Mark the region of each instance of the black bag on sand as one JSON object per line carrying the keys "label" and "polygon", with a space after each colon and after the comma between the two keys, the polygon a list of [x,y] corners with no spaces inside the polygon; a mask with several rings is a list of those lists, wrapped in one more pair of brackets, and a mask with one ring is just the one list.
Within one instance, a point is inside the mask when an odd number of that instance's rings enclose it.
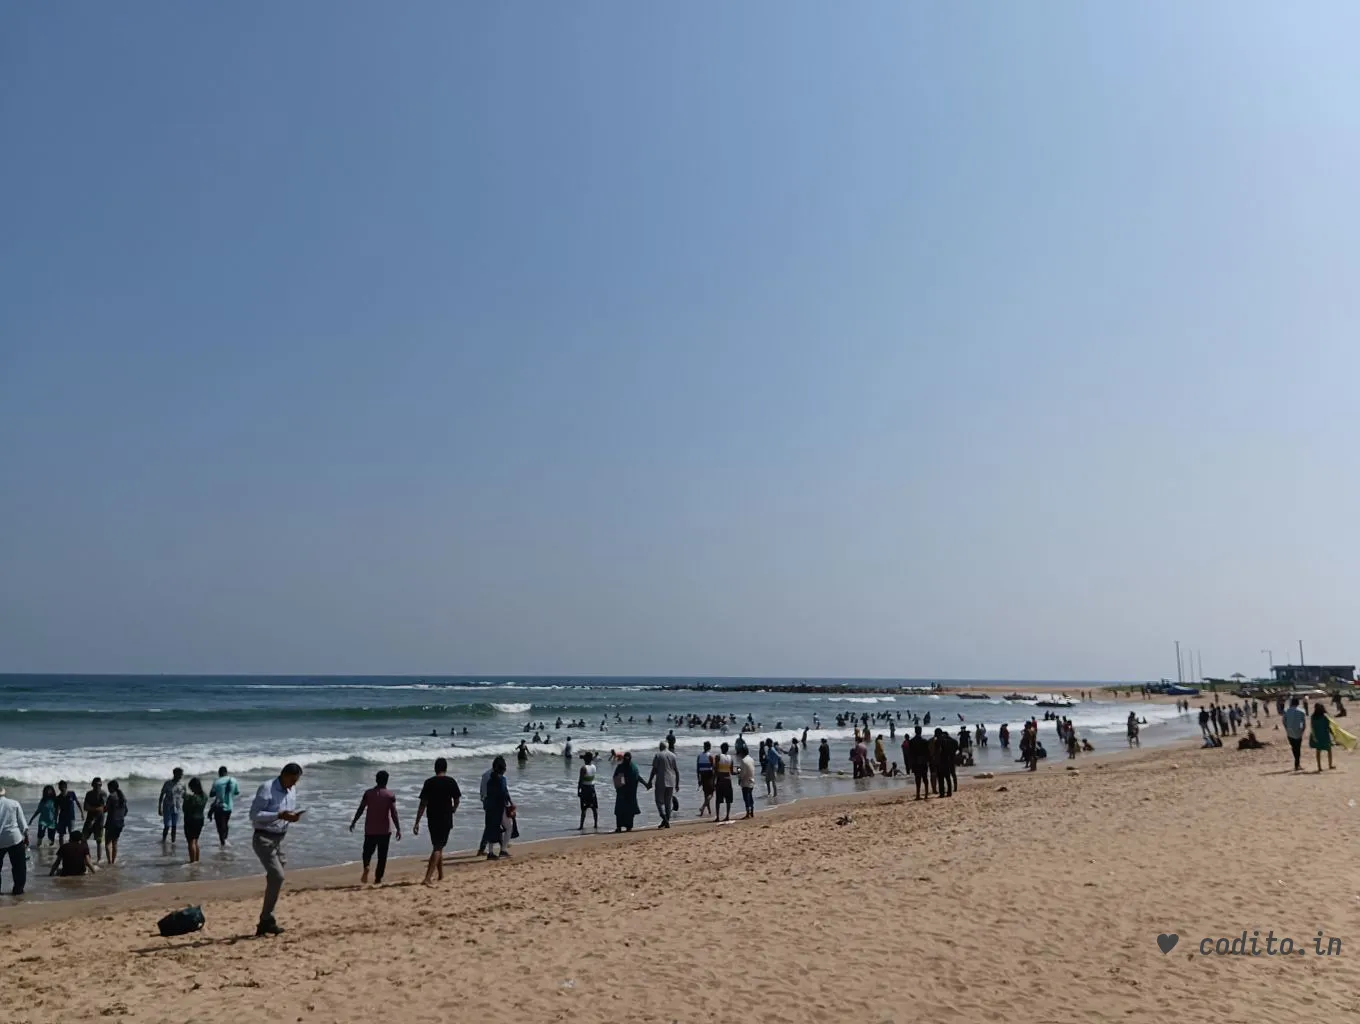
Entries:
{"label": "black bag on sand", "polygon": [[188,934],[202,929],[205,925],[205,918],[200,906],[191,906],[172,912],[159,920],[157,925],[160,935],[164,937],[170,937]]}

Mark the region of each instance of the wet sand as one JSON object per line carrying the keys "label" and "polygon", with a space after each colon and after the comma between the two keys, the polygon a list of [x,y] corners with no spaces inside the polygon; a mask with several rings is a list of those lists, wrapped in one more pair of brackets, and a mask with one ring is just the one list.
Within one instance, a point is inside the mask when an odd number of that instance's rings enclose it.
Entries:
{"label": "wet sand", "polygon": [[[251,939],[262,883],[259,878],[160,887],[91,900],[0,908],[0,1010],[11,1023],[115,1017],[143,1021],[448,1021],[694,1021],[748,1013],[790,1020],[949,1020],[1302,1021],[1338,1018],[1360,1010],[1360,893],[1351,878],[1360,817],[1354,756],[1338,751],[1336,772],[1296,775],[1288,770],[1288,748],[1279,740],[1265,751],[1162,749],[1120,757],[1104,754],[1047,764],[1038,772],[967,781],[957,798],[918,804],[902,789],[795,803],[746,822],[520,846],[510,864],[458,859],[435,890],[419,886],[420,859],[393,862],[384,888],[359,889],[356,866],[293,873],[278,911],[288,933],[271,941]],[[1200,939],[1239,936],[1243,930],[1308,941],[1308,956],[1201,956]],[[206,931],[173,941],[153,936],[156,918],[186,901],[204,904]],[[1317,956],[1311,944],[1318,931],[1343,942],[1341,955]],[[1181,936],[1171,954],[1159,951],[1158,934]],[[423,853],[424,836],[400,845]]]}

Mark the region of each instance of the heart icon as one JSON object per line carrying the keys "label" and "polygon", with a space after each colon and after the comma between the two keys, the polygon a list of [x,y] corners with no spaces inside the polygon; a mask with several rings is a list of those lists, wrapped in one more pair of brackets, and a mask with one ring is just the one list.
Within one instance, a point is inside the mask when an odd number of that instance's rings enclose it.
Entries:
{"label": "heart icon", "polygon": [[1179,938],[1178,934],[1173,933],[1169,934],[1163,934],[1157,935],[1157,943],[1160,949],[1164,954],[1168,953],[1177,945]]}

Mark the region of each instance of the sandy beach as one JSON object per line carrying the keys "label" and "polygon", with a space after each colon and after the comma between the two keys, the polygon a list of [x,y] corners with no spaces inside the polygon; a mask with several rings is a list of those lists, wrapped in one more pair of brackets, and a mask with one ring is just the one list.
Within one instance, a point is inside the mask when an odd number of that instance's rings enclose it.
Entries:
{"label": "sandy beach", "polygon": [[[512,864],[462,860],[433,891],[418,885],[418,860],[396,861],[382,889],[359,889],[350,867],[295,873],[279,908],[284,937],[249,939],[258,907],[258,878],[0,910],[0,1010],[12,1023],[123,1017],[134,1020],[442,1021],[458,1016],[486,1021],[693,1021],[756,1012],[789,1020],[861,1019],[1012,1020],[1238,1021],[1328,1019],[1360,1010],[1360,902],[1349,861],[1360,827],[1353,760],[1341,752],[1336,772],[1293,774],[1280,744],[1261,751],[1172,749],[1051,764],[1036,773],[967,782],[956,799],[917,803],[902,790],[798,803],[747,822],[520,847]],[[1245,932],[1307,941],[1307,956],[1204,956],[1199,942]],[[202,902],[209,922],[203,933],[170,941],[153,936],[156,917],[185,902]],[[1340,955],[1317,956],[1311,944],[1319,931],[1343,944]],[[1170,954],[1159,951],[1158,935],[1180,936]]]}

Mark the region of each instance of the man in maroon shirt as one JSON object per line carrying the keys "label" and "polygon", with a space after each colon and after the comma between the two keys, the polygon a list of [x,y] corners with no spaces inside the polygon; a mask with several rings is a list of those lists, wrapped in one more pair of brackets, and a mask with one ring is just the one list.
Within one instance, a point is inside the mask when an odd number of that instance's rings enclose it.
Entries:
{"label": "man in maroon shirt", "polygon": [[401,840],[401,830],[396,809],[396,797],[387,787],[389,776],[386,771],[379,771],[376,776],[376,786],[365,792],[350,826],[351,833],[362,815],[366,813],[364,841],[362,857],[363,865],[361,884],[368,884],[370,863],[376,850],[377,860],[374,884],[382,884],[391,836],[394,826],[397,840]]}

